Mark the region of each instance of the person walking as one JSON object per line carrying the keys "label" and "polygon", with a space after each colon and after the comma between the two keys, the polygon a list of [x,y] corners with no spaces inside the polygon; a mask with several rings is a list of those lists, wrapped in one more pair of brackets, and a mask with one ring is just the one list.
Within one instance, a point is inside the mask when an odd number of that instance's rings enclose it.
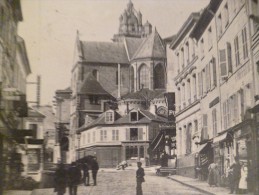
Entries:
{"label": "person walking", "polygon": [[233,194],[235,190],[236,193],[238,193],[238,187],[240,179],[241,173],[241,166],[237,157],[235,157],[235,161],[230,167],[231,171],[229,175],[230,179],[229,182],[230,180],[230,194]]}
{"label": "person walking", "polygon": [[83,163],[83,167],[82,165],[83,171],[83,181],[85,186],[89,186],[89,168],[87,163]]}
{"label": "person walking", "polygon": [[144,169],[140,166],[142,166],[142,163],[141,162],[137,162],[138,170],[137,168],[136,175],[136,180],[137,184],[136,189],[136,195],[143,195],[142,188],[142,183],[145,182],[144,177],[145,176]]}
{"label": "person walking", "polygon": [[208,176],[208,184],[211,186],[215,185],[216,187],[218,184],[218,169],[217,164],[213,162],[213,163],[210,164],[208,168],[209,173]]}
{"label": "person walking", "polygon": [[247,181],[248,174],[248,170],[247,166],[245,162],[240,163],[242,164],[241,167],[241,172],[239,184],[240,193],[243,194],[245,194],[246,193],[248,188]]}
{"label": "person walking", "polygon": [[71,166],[68,170],[68,176],[69,190],[69,194],[72,195],[77,195],[77,187],[80,183],[81,179],[81,172],[79,168],[77,167],[75,162],[73,162],[72,161]]}
{"label": "person walking", "polygon": [[94,186],[98,185],[97,184],[97,174],[99,169],[99,165],[96,158],[94,158],[92,164],[92,175],[94,183]]}
{"label": "person walking", "polygon": [[63,163],[61,163],[60,165],[59,163],[57,170],[55,171],[54,178],[54,186],[55,184],[54,192],[57,192],[57,195],[64,195],[66,191],[67,183],[67,170],[65,168]]}

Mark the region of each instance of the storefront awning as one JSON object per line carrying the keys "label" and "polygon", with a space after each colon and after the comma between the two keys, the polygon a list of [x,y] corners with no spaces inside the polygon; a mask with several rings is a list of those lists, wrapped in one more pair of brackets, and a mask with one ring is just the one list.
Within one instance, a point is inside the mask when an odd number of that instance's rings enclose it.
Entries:
{"label": "storefront awning", "polygon": [[213,139],[213,143],[215,143],[225,140],[227,137],[227,132],[223,133],[223,134],[218,136]]}
{"label": "storefront awning", "polygon": [[203,145],[202,143],[196,151],[196,153],[200,153],[208,144],[209,143],[204,143]]}
{"label": "storefront awning", "polygon": [[162,133],[157,143],[153,149],[152,150],[152,151],[156,150],[163,141],[164,139],[163,140],[164,136]]}

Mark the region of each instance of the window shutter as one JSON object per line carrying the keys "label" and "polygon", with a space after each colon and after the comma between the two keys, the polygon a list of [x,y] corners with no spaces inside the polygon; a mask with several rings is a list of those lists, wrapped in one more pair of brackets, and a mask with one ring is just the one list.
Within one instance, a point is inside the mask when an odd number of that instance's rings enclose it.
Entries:
{"label": "window shutter", "polygon": [[202,96],[202,92],[203,94],[202,89],[202,81],[203,83],[202,78],[202,72],[199,72],[198,75],[199,89],[199,96]]}
{"label": "window shutter", "polygon": [[213,57],[211,61],[212,68],[213,74],[213,85],[216,86],[217,86],[217,81],[216,66],[216,61],[214,57]]}
{"label": "window shutter", "polygon": [[227,43],[227,58],[228,62],[227,60],[228,66],[228,72],[232,73],[233,72],[232,67],[232,54],[231,45],[228,41]]}
{"label": "window shutter", "polygon": [[203,132],[202,133],[203,139],[208,139],[208,129],[207,118],[207,114],[203,114]]}
{"label": "window shutter", "polygon": [[138,140],[143,140],[143,128],[138,128]]}
{"label": "window shutter", "polygon": [[206,71],[206,84],[207,86],[206,89],[207,87],[206,91],[209,91],[211,88],[211,84],[210,79],[211,81],[210,72],[210,64],[207,64],[206,69],[205,73]]}
{"label": "window shutter", "polygon": [[126,140],[130,140],[130,129],[128,128],[126,128]]}
{"label": "window shutter", "polygon": [[219,57],[221,72],[221,77],[224,78],[228,76],[228,70],[226,62],[226,54],[225,49],[221,50],[219,52]]}

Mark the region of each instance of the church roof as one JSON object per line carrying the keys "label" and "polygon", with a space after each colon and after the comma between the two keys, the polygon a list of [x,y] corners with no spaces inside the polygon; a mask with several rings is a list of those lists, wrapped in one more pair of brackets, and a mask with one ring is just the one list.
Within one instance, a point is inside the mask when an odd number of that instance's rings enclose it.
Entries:
{"label": "church roof", "polygon": [[156,29],[155,30],[145,41],[144,40],[135,54],[134,53],[133,59],[150,58],[166,58],[165,49],[163,42],[161,38]]}
{"label": "church roof", "polygon": [[119,42],[91,42],[81,41],[81,45],[83,57],[83,60],[86,62],[105,63],[115,63],[128,64],[129,62],[125,48],[123,43]]}
{"label": "church roof", "polygon": [[146,89],[142,89],[140,90],[135,92],[129,93],[123,96],[122,95],[122,99],[127,99],[125,100],[129,99],[140,100],[151,99],[164,97],[165,90],[161,89],[163,90],[154,90]]}
{"label": "church roof", "polygon": [[129,59],[133,59],[132,58],[134,54],[137,50],[141,44],[145,39],[146,38],[134,38],[126,37],[125,40],[125,47],[126,47]]}
{"label": "church roof", "polygon": [[92,74],[93,73],[88,73],[86,76],[86,77],[83,82],[79,90],[79,93],[84,94],[101,95],[110,95],[101,85]]}

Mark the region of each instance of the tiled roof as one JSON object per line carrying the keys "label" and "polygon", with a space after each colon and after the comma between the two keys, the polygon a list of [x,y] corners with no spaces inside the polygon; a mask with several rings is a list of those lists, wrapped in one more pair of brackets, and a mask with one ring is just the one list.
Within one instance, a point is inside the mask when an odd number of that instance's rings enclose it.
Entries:
{"label": "tiled roof", "polygon": [[105,91],[103,87],[101,85],[92,74],[93,73],[88,73],[86,76],[86,77],[83,82],[79,90],[79,93],[84,94],[101,95],[111,95],[106,91]]}
{"label": "tiled roof", "polygon": [[145,41],[144,40],[137,51],[134,55],[132,59],[150,58],[166,58],[165,48],[162,40],[156,29],[155,30]]}
{"label": "tiled roof", "polygon": [[116,63],[129,64],[129,62],[125,48],[123,43],[117,42],[90,42],[80,41],[81,45],[83,57],[83,60],[87,62],[104,63]]}
{"label": "tiled roof", "polygon": [[129,59],[132,59],[133,55],[134,55],[141,44],[142,42],[146,40],[146,38],[134,38],[126,37],[125,40],[125,46],[127,47],[128,55]]}
{"label": "tiled roof", "polygon": [[164,96],[165,90],[154,90],[146,89],[142,89],[136,92],[129,93],[123,96],[122,95],[122,99],[132,99],[137,100],[135,99],[141,100],[145,100],[146,98],[150,99],[159,98]]}

